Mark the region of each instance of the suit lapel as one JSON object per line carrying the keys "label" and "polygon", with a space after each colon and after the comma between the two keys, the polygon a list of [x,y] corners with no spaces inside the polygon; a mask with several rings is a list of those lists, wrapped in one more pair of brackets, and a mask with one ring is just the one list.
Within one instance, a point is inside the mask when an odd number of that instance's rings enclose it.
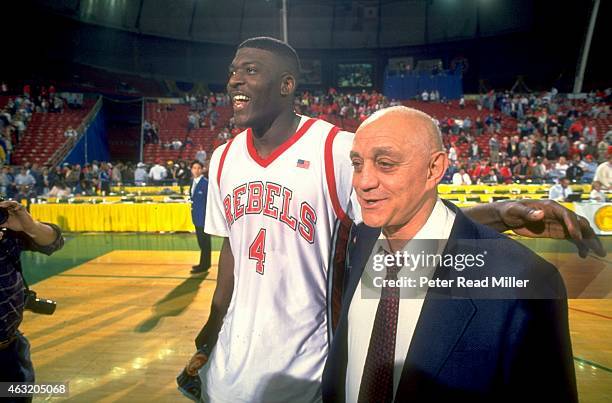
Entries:
{"label": "suit lapel", "polygon": [[[476,308],[471,299],[452,299],[444,295],[437,295],[428,290],[416,327],[405,362],[396,396],[414,396],[419,386],[425,380],[435,378],[439,372],[447,358],[452,352],[476,312]],[[457,254],[462,252],[455,241],[463,239],[477,239],[477,232],[474,226],[457,207],[443,200],[448,207],[455,212],[456,216],[453,227],[443,254]],[[446,269],[438,267],[432,278],[445,278]]]}
{"label": "suit lapel", "polygon": [[[360,224],[349,242],[352,242],[348,263],[349,269],[349,279],[347,284],[347,288],[345,292],[345,300],[343,304],[343,308],[348,309],[354,293],[359,283],[361,277],[375,244],[379,237],[381,232],[380,228],[375,228],[369,227],[364,224]],[[354,239],[357,242],[353,243]]]}

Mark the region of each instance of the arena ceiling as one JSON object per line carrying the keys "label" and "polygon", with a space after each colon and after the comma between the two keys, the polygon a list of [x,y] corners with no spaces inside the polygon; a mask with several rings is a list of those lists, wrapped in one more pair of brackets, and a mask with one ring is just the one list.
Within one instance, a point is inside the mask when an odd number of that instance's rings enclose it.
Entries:
{"label": "arena ceiling", "polygon": [[[376,48],[428,44],[530,30],[533,19],[532,0],[361,0],[357,1],[337,0],[286,0],[288,35],[289,42],[297,48],[305,49],[346,48]],[[245,38],[262,35],[281,37],[281,0],[31,0],[35,7],[87,23],[150,35],[201,42],[235,45]]]}

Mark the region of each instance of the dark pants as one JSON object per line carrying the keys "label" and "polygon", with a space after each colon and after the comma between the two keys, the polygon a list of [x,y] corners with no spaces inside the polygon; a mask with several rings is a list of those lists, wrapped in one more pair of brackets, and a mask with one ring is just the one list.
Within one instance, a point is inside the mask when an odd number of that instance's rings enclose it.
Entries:
{"label": "dark pants", "polygon": [[201,250],[200,260],[199,263],[199,267],[203,269],[208,269],[211,264],[211,239],[210,235],[205,233],[203,227],[196,226],[196,234],[198,242],[199,247]]}
{"label": "dark pants", "polygon": [[[34,372],[30,356],[30,345],[26,338],[18,331],[17,337],[10,346],[3,350],[0,350],[0,382],[35,382]],[[33,401],[31,397],[8,397],[2,399],[2,402],[13,403],[24,403]]]}

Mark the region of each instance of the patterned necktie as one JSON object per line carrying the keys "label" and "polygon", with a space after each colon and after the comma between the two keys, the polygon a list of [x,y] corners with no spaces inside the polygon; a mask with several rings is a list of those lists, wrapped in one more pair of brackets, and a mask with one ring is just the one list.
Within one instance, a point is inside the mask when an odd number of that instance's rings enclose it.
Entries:
{"label": "patterned necktie", "polygon": [[[396,335],[399,307],[399,288],[384,286],[382,291],[375,318],[361,381],[358,399],[358,403],[369,403],[374,402],[378,403],[393,402],[393,378],[395,355]],[[397,280],[398,266],[387,267],[386,280]]]}

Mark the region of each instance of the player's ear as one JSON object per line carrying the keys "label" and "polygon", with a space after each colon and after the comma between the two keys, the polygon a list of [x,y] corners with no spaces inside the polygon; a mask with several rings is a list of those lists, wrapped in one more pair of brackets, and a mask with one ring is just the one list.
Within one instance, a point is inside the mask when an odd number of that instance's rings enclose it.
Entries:
{"label": "player's ear", "polygon": [[285,73],[283,76],[281,84],[281,95],[283,96],[287,96],[293,94],[296,88],[296,81],[294,76],[290,73]]}

